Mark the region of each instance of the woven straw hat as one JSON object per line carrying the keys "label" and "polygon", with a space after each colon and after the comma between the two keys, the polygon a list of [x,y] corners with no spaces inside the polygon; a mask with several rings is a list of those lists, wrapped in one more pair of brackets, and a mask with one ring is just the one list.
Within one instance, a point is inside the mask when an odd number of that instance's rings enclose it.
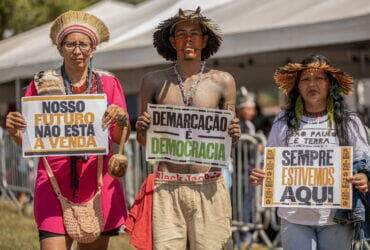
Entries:
{"label": "woven straw hat", "polygon": [[85,34],[90,37],[94,47],[101,43],[109,40],[110,35],[109,30],[102,20],[95,16],[81,11],[67,11],[56,18],[50,30],[50,37],[54,45],[59,47],[64,38],[69,34],[73,32],[77,32]]}
{"label": "woven straw hat", "polygon": [[163,21],[157,26],[156,30],[153,35],[153,46],[157,49],[158,53],[166,59],[172,61],[176,61],[177,57],[176,54],[176,50],[172,46],[170,42],[170,38],[173,34],[175,25],[179,23],[185,21],[198,21],[202,29],[204,35],[208,35],[208,41],[206,47],[202,51],[202,60],[208,59],[212,54],[216,53],[220,46],[222,41],[222,35],[221,31],[218,26],[210,19],[202,15],[200,7],[195,10],[197,11],[189,10],[185,10],[179,9],[178,14]]}
{"label": "woven straw hat", "polygon": [[344,95],[348,95],[352,92],[353,80],[352,76],[326,63],[317,62],[310,63],[305,65],[298,63],[289,63],[284,66],[279,68],[275,73],[273,78],[277,86],[285,95],[289,95],[294,86],[297,77],[299,72],[306,69],[320,69],[331,75],[338,81],[341,91]]}

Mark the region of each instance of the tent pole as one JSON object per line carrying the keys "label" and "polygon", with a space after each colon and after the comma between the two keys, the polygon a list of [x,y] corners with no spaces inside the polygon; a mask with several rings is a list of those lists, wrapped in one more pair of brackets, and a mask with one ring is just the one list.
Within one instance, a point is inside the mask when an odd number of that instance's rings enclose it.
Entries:
{"label": "tent pole", "polygon": [[15,81],[15,92],[16,110],[19,111],[20,111],[21,107],[21,82],[19,78],[18,77]]}

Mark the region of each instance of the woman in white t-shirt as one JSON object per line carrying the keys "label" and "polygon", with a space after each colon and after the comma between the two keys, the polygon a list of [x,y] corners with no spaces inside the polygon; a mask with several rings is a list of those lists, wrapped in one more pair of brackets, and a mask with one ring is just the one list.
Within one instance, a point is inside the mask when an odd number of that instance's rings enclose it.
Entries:
{"label": "woman in white t-shirt", "polygon": [[[359,118],[353,113],[346,109],[343,97],[351,92],[353,81],[351,76],[333,67],[327,58],[321,55],[310,55],[300,63],[290,63],[278,69],[274,76],[275,83],[284,93],[287,97],[287,104],[284,111],[279,114],[275,120],[269,136],[267,146],[274,147],[300,147],[353,146],[354,170],[356,170],[350,180],[356,190],[363,192],[368,192],[368,168],[366,160],[370,151],[367,143],[365,130]],[[282,242],[284,250],[306,250],[327,249],[346,250],[350,249],[354,233],[353,226],[363,225],[356,222],[364,222],[364,209],[355,200],[356,218],[352,215],[344,215],[343,210],[303,208],[279,208],[278,214],[282,222]],[[255,169],[251,172],[250,181],[256,185],[261,185],[266,173],[260,169]],[[345,218],[352,218],[351,223]]]}

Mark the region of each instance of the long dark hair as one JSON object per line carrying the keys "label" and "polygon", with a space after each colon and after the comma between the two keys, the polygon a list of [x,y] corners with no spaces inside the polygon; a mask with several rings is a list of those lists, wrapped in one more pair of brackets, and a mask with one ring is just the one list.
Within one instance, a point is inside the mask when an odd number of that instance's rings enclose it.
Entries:
{"label": "long dark hair", "polygon": [[[330,88],[328,98],[331,97],[333,101],[334,111],[334,126],[339,142],[340,146],[347,146],[350,144],[349,137],[349,125],[352,124],[357,132],[359,129],[357,124],[354,120],[356,113],[349,111],[342,95],[340,91],[340,86],[338,80],[331,75],[330,73],[326,73],[330,84]],[[286,105],[284,108],[285,111],[282,117],[286,122],[288,129],[286,139],[286,143],[297,129],[300,122],[296,116],[295,109],[296,102],[299,96],[298,84],[300,80],[302,71],[299,71],[295,80],[294,86],[289,94]],[[302,66],[317,62],[321,64],[326,64],[331,65],[331,64],[328,58],[320,54],[311,54],[301,61]]]}

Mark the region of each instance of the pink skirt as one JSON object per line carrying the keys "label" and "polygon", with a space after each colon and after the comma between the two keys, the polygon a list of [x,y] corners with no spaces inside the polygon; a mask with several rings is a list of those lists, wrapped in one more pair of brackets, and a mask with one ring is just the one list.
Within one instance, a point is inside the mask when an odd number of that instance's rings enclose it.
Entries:
{"label": "pink skirt", "polygon": [[[91,199],[95,194],[97,187],[97,156],[90,156],[86,163],[79,159],[77,162],[77,173],[79,181],[79,185],[74,197],[71,186],[70,161],[70,157],[46,157],[60,187],[62,194],[71,201],[77,203],[85,202]],[[62,234],[66,234],[63,222],[62,210],[61,205],[53,189],[48,177],[42,161],[39,161],[35,190],[34,211],[36,223],[39,230]],[[118,228],[124,224],[127,216],[127,211],[121,181],[110,176],[107,171],[107,166],[111,155],[104,156],[103,173],[103,182],[101,200],[101,205],[105,224],[104,231],[107,231]]]}

